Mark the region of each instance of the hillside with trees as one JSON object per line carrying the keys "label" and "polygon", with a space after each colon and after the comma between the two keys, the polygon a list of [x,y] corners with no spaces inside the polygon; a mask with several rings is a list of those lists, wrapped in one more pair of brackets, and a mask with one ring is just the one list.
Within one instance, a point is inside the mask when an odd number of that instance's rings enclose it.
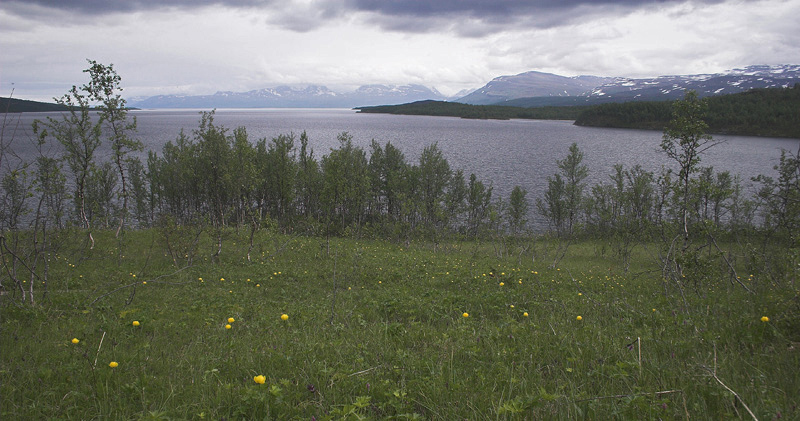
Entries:
{"label": "hillside with trees", "polygon": [[[736,94],[708,97],[704,99],[708,105],[707,111],[703,119],[707,124],[709,133],[778,137],[800,138],[800,83],[791,88],[758,89]],[[576,125],[588,126],[663,130],[672,117],[672,102],[629,102],[602,104],[584,109],[575,121]]]}
{"label": "hillside with trees", "polygon": [[0,97],[0,113],[11,113],[36,112],[68,111],[68,107],[62,104],[49,103],[11,98]]}
{"label": "hillside with trees", "polygon": [[354,108],[362,113],[374,113],[408,115],[420,115],[458,117],[468,119],[496,119],[500,120],[519,119],[575,120],[586,107],[582,106],[565,107],[555,106],[528,108],[494,105],[473,105],[455,102],[435,101],[429,100],[397,105],[360,107]]}
{"label": "hillside with trees", "polygon": [[[672,101],[608,103],[594,105],[548,106],[523,107],[499,105],[475,105],[438,101],[421,101],[402,105],[362,107],[356,109],[363,113],[378,113],[408,115],[446,116],[473,119],[536,119],[575,120],[575,124],[583,126],[663,130],[672,117]],[[800,138],[800,85],[790,88],[757,89],[742,93],[702,98],[708,102],[708,110],[703,119],[708,125],[708,133],[756,136]]]}

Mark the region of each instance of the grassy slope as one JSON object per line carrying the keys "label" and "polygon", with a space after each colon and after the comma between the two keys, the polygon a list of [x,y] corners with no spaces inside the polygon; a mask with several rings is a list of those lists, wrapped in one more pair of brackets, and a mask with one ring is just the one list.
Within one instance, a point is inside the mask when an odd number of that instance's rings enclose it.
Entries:
{"label": "grassy slope", "polygon": [[[176,273],[154,232],[130,233],[118,267],[117,244],[110,233],[99,234],[97,248],[82,258],[78,249],[65,249],[51,260],[49,300],[33,309],[10,303],[11,295],[2,297],[2,342],[0,382],[1,419],[167,418],[338,419],[348,413],[373,418],[410,414],[436,419],[572,419],[579,418],[682,419],[688,414],[695,419],[748,418],[742,406],[701,367],[709,367],[764,420],[779,414],[788,419],[800,416],[799,351],[788,346],[799,341],[797,290],[776,287],[756,275],[745,280],[759,295],[747,295],[724,280],[687,295],[691,316],[684,314],[674,290],[665,298],[662,281],[648,272],[646,258],[636,255],[631,274],[623,274],[612,257],[599,255],[593,243],[575,245],[558,270],[547,269],[543,263],[496,257],[492,243],[459,243],[443,245],[435,252],[429,246],[337,239],[297,238],[261,235],[252,264],[245,261],[245,236],[227,238],[221,264],[203,262]],[[111,294],[88,306],[95,299],[124,285],[134,285]],[[213,250],[210,239],[201,249],[206,256]],[[267,377],[264,385],[254,383],[256,374]],[[229,330],[224,329],[229,317],[235,318]],[[546,249],[538,243],[539,261]]]}

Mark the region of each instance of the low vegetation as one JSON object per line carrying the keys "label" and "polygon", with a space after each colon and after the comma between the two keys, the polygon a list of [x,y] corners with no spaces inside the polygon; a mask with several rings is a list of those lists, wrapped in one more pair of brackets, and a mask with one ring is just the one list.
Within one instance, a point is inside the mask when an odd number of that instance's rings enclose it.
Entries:
{"label": "low vegetation", "polygon": [[761,419],[799,417],[800,378],[793,375],[800,357],[800,302],[796,274],[780,280],[742,270],[742,280],[754,295],[720,277],[707,280],[691,277],[685,303],[675,300],[676,288],[654,271],[645,249],[636,250],[627,273],[605,244],[595,241],[578,242],[557,268],[548,267],[556,246],[549,241],[521,242],[500,255],[492,242],[413,243],[409,246],[385,241],[316,238],[261,232],[248,262],[248,235],[225,232],[231,245],[219,263],[210,264],[216,239],[202,234],[197,247],[200,256],[191,266],[177,265],[161,251],[167,249],[164,232],[147,230],[129,234],[121,251],[112,231],[97,232],[95,251],[83,249],[79,238],[65,236],[63,246],[52,255],[46,298],[36,307],[15,305],[20,293],[10,291],[2,308],[2,417],[20,419],[66,418],[219,419],[355,419],[359,418],[518,419],[627,418],[631,419],[748,418],[748,409]]}
{"label": "low vegetation", "polygon": [[[493,196],[491,186],[452,168],[435,143],[424,149],[417,164],[408,162],[398,147],[373,141],[369,155],[342,132],[339,146],[317,160],[302,133],[298,152],[292,134],[251,142],[245,128],[228,129],[214,124],[214,112],[201,114],[199,128],[150,154],[146,164],[132,157],[142,147],[119,92],[120,79],[112,68],[90,61],[89,82],[58,100],[70,110],[34,124],[39,155],[24,161],[1,138],[0,277],[0,417],[19,419],[74,418],[351,419],[380,418],[444,419],[707,418],[800,418],[800,379],[793,374],[800,358],[800,151],[781,151],[775,177],[754,177],[758,192],[745,194],[738,176],[701,166],[704,151],[720,143],[706,133],[706,103],[691,92],[675,104],[660,147],[676,169],[654,173],[620,164],[607,182],[589,186],[583,151],[574,143],[566,150],[541,197],[528,198],[526,190],[515,186],[508,199]],[[532,233],[527,217],[534,210],[548,222],[547,232]],[[112,153],[106,162],[95,155],[104,143]]]}

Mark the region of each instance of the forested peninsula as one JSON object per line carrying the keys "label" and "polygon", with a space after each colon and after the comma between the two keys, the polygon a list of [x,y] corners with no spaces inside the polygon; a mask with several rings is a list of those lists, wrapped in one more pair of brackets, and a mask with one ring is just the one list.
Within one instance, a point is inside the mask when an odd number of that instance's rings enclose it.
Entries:
{"label": "forested peninsula", "polygon": [[[581,106],[553,106],[528,108],[496,105],[473,105],[436,101],[421,101],[413,103],[391,106],[360,107],[358,112],[415,115],[448,116],[475,119],[552,119],[575,120],[576,125],[584,126],[663,130],[671,119],[673,101],[612,103]],[[790,88],[774,89],[757,89],[742,93],[704,98],[709,108],[704,118],[708,126],[708,133],[776,137],[800,138],[800,84]]]}
{"label": "forested peninsula", "polygon": [[49,103],[11,98],[0,97],[0,113],[40,112],[63,111],[69,110],[68,106],[61,104]]}

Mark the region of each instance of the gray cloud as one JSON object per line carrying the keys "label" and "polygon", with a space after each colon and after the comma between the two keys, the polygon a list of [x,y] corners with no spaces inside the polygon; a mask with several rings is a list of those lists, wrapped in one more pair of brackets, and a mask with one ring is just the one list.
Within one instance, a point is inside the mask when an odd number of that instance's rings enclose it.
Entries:
{"label": "gray cloud", "polygon": [[474,37],[507,29],[508,25],[547,28],[579,20],[587,14],[595,15],[600,11],[607,13],[624,13],[645,7],[662,6],[684,3],[699,4],[721,3],[725,0],[545,0],[531,1],[509,0],[440,0],[430,1],[408,0],[313,0],[309,2],[266,0],[132,0],[118,1],[96,0],[4,0],[0,7],[11,13],[32,19],[50,12],[59,12],[74,15],[98,15],[163,10],[191,10],[214,6],[268,12],[270,16],[267,20],[271,23],[288,29],[303,32],[324,25],[326,20],[351,16],[355,13],[363,13],[368,15],[367,21],[391,31],[417,33],[451,31],[463,36]]}
{"label": "gray cloud", "polygon": [[31,10],[33,5],[40,8],[87,15],[99,15],[113,13],[124,13],[165,9],[191,9],[217,5],[232,7],[260,7],[269,6],[274,0],[133,0],[117,1],[94,0],[6,0],[3,7],[22,14],[27,10]]}

